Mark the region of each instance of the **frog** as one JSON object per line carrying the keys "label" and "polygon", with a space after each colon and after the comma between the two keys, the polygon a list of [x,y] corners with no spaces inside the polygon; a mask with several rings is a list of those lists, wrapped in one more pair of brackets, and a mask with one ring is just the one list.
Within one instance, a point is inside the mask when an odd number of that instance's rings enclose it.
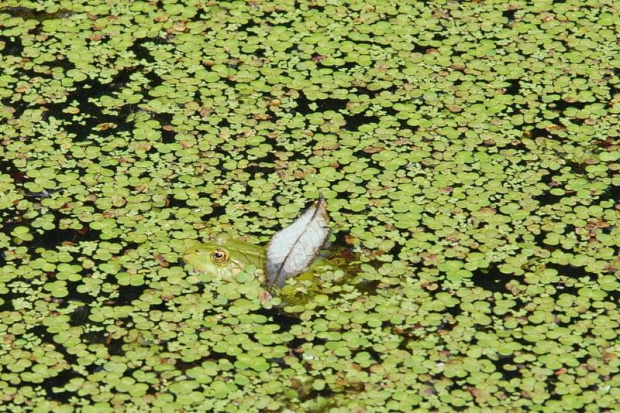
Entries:
{"label": "frog", "polygon": [[184,261],[199,272],[208,274],[213,277],[221,279],[231,279],[251,266],[256,267],[259,281],[269,289],[276,292],[290,304],[306,302],[311,296],[321,292],[320,280],[321,274],[329,273],[340,274],[341,279],[343,272],[338,270],[347,267],[349,275],[352,267],[350,261],[339,256],[338,249],[334,251],[323,251],[304,272],[294,277],[294,282],[289,281],[283,286],[273,286],[268,284],[264,275],[266,260],[266,248],[253,244],[234,239],[226,233],[216,233],[211,241],[188,248],[183,257]]}
{"label": "frog", "polygon": [[196,271],[209,274],[212,276],[222,279],[231,278],[240,272],[245,271],[248,266],[252,265],[259,269],[264,269],[266,256],[266,251],[263,247],[234,239],[225,233],[217,233],[211,241],[192,247],[185,251],[183,258],[185,262],[191,265]]}

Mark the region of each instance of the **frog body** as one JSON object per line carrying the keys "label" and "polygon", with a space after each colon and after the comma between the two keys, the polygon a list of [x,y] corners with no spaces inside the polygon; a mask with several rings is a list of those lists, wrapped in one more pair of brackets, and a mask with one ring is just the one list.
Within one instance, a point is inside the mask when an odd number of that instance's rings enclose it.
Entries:
{"label": "frog body", "polygon": [[[216,235],[212,241],[188,249],[184,255],[184,261],[189,264],[197,271],[222,279],[232,279],[240,272],[245,271],[247,267],[252,266],[259,270],[258,275],[262,277],[260,281],[265,284],[264,272],[266,260],[266,249],[260,246],[233,239],[227,234],[220,233]],[[307,270],[294,277],[295,283],[288,283],[280,289],[279,296],[289,303],[299,303],[303,302],[313,295],[321,291],[320,279],[323,274],[333,274],[327,278],[334,282],[341,282],[343,276],[348,276],[356,267],[351,261],[343,258],[343,249],[337,249],[333,251],[325,251],[316,258]]]}

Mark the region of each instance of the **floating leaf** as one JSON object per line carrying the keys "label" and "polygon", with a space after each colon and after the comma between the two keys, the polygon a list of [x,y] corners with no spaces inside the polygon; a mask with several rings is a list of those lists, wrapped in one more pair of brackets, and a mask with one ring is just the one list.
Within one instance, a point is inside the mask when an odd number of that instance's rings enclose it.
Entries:
{"label": "floating leaf", "polygon": [[296,221],[273,236],[268,246],[266,272],[268,284],[272,286],[282,287],[287,279],[303,272],[311,263],[324,243],[329,233],[328,222],[329,218],[326,209],[326,201],[321,195],[317,202],[305,211]]}

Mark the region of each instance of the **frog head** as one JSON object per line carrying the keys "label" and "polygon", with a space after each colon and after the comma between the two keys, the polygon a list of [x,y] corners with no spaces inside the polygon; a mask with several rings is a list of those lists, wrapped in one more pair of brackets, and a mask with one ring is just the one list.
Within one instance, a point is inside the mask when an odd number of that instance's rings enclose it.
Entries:
{"label": "frog head", "polygon": [[264,270],[265,260],[265,249],[256,245],[232,239],[228,234],[219,233],[213,239],[213,241],[189,248],[184,255],[184,261],[189,264],[196,270],[220,278],[229,278],[233,277],[238,273],[245,270],[249,265],[253,265],[258,269]]}

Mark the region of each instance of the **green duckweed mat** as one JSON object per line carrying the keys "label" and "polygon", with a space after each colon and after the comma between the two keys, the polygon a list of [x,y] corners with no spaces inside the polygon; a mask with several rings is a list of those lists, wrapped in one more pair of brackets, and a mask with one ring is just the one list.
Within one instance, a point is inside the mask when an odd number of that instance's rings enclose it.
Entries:
{"label": "green duckweed mat", "polygon": [[[0,402],[3,410],[46,412],[336,411],[614,411],[620,404],[619,280],[620,270],[620,81],[619,2],[611,0],[521,1],[224,1],[0,0]],[[304,305],[281,309],[264,301],[266,292],[256,279],[245,274],[230,282],[206,282],[180,260],[186,247],[219,230],[253,243],[263,244],[321,192],[328,201],[334,245],[348,248],[364,262],[344,283],[324,275],[320,292]]]}

